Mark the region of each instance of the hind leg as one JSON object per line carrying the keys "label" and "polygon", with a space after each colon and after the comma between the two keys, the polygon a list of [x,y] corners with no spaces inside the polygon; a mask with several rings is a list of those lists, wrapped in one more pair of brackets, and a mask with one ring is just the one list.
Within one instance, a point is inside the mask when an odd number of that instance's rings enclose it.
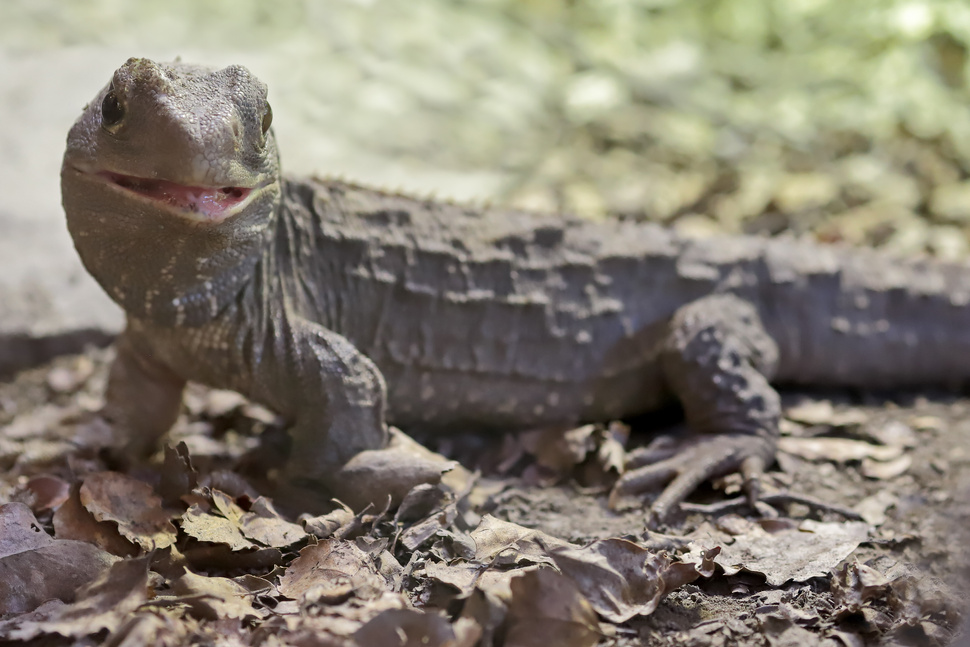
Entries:
{"label": "hind leg", "polygon": [[778,349],[764,329],[753,305],[733,295],[710,295],[681,307],[672,318],[666,342],[659,358],[665,382],[683,406],[688,424],[696,434],[667,446],[652,445],[643,456],[649,464],[627,471],[616,484],[611,495],[611,504],[626,495],[639,494],[665,486],[651,507],[651,526],[662,521],[701,483],[711,478],[738,471],[744,476],[747,494],[754,504],[757,498],[760,475],[774,459],[780,413],[780,396],[769,383],[777,365]]}

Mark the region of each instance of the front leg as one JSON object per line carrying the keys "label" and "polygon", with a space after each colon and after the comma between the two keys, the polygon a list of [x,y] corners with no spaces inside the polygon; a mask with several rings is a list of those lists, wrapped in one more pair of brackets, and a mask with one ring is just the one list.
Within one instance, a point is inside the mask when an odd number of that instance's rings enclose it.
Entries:
{"label": "front leg", "polygon": [[138,335],[130,325],[116,340],[116,356],[110,368],[105,395],[105,404],[100,415],[110,426],[123,458],[144,458],[157,448],[157,441],[175,422],[179,413],[185,381],[156,359],[146,345],[140,344]]}
{"label": "front leg", "polygon": [[764,329],[756,310],[750,303],[732,295],[712,295],[682,306],[672,318],[667,339],[659,359],[665,380],[683,406],[688,426],[698,434],[679,443],[650,447],[635,461],[649,463],[626,472],[617,483],[611,496],[612,504],[625,495],[642,493],[666,482],[665,489],[653,504],[651,524],[661,521],[703,481],[734,471],[742,471],[750,501],[757,501],[760,474],[774,459],[781,410],[779,395],[769,383],[778,362],[778,348]]}
{"label": "front leg", "polygon": [[384,418],[386,390],[383,378],[374,363],[360,352],[345,338],[319,325],[293,315],[284,320],[282,334],[275,337],[283,342],[272,355],[271,366],[256,367],[257,388],[267,392],[265,398],[291,417],[292,450],[282,477],[280,499],[290,508],[315,509],[332,495],[357,510],[371,503],[382,507],[390,497],[396,503],[415,485],[439,482],[442,473],[454,465],[398,433],[391,443]]}

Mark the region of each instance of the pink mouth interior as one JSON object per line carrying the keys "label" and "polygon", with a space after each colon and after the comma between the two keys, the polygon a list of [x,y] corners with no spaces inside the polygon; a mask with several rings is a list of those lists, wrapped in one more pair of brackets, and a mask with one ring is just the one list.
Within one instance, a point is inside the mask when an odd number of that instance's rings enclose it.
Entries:
{"label": "pink mouth interior", "polygon": [[225,212],[246,199],[251,192],[251,188],[241,187],[222,187],[218,188],[189,186],[165,180],[150,179],[107,172],[101,174],[117,185],[141,195],[187,211],[203,214],[209,218],[219,220]]}

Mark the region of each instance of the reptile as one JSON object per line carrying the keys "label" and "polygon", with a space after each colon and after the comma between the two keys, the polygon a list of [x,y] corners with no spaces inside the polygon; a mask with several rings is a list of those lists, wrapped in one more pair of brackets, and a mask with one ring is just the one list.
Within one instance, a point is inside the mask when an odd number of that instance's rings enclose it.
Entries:
{"label": "reptile", "polygon": [[277,411],[288,423],[293,446],[280,480],[313,497],[335,496],[355,506],[401,498],[413,485],[436,481],[451,464],[390,429],[521,429],[629,417],[679,401],[691,432],[651,452],[650,462],[625,470],[612,494],[640,496],[660,489],[650,508],[655,519],[665,519],[702,481],[740,471],[753,498],[761,472],[774,460],[781,408],[775,384],[863,387],[961,386],[970,376],[970,268],[792,239],[733,236],[692,239],[655,224],[610,219],[603,222],[416,198],[331,179],[281,176],[266,86],[241,65],[216,68],[132,58],[118,69],[69,131],[61,176],[66,221],[83,264],[128,316],[108,378],[102,415],[128,452],[148,452],[176,420],[186,380],[237,391]]}

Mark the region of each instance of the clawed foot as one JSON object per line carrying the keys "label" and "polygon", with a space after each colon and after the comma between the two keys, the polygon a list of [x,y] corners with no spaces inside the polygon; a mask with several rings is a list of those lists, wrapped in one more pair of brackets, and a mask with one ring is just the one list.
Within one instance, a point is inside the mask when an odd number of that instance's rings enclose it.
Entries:
{"label": "clawed foot", "polygon": [[737,471],[743,476],[746,495],[750,504],[759,509],[760,478],[766,467],[774,460],[775,444],[771,439],[748,434],[723,434],[708,436],[697,436],[675,442],[668,437],[659,438],[648,446],[632,452],[626,466],[627,470],[617,482],[610,495],[609,506],[615,508],[623,497],[645,494],[666,485],[651,507],[647,526],[653,528],[666,520],[685,498],[706,480]]}

